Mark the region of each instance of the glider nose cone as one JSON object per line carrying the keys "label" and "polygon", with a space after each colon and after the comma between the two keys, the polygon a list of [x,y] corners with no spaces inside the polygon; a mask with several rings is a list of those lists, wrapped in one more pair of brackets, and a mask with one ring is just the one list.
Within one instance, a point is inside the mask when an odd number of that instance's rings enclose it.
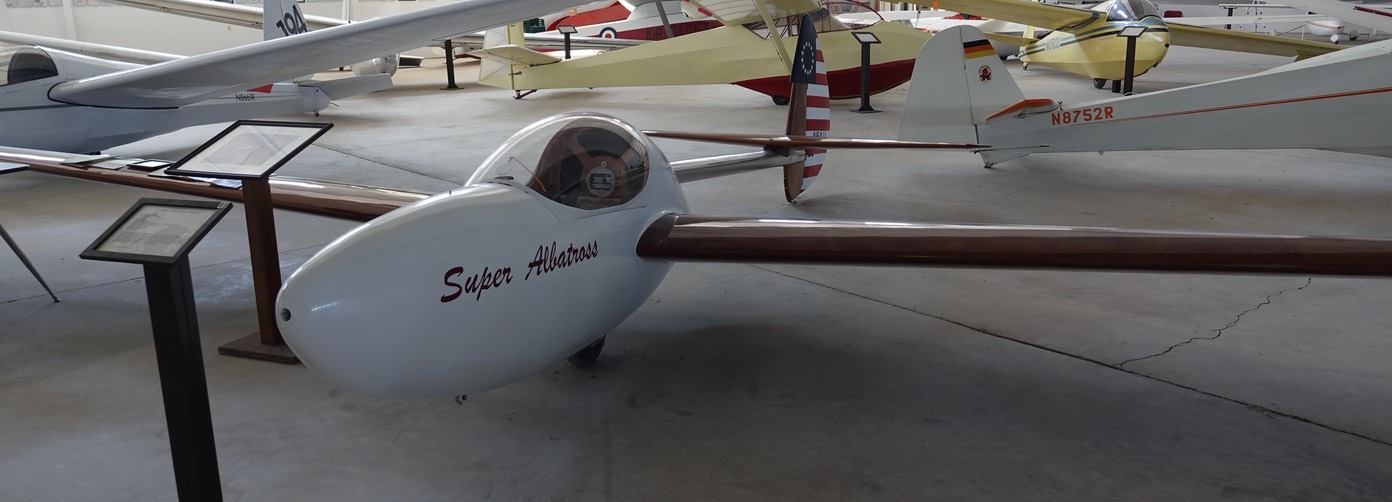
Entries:
{"label": "glider nose cone", "polygon": [[363,394],[380,395],[371,383],[375,378],[363,380],[368,374],[380,372],[380,367],[364,356],[372,352],[374,341],[390,337],[390,333],[381,333],[377,336],[363,336],[379,329],[372,316],[364,315],[372,309],[363,309],[357,292],[352,289],[341,289],[325,283],[325,279],[330,279],[329,268],[311,262],[295,273],[284,285],[278,297],[276,308],[278,326],[288,344],[306,365],[335,384]]}

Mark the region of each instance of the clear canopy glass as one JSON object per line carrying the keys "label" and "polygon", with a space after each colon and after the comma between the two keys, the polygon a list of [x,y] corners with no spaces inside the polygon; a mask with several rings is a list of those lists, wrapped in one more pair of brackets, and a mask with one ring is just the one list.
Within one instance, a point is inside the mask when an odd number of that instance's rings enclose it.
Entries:
{"label": "clear canopy glass", "polygon": [[472,179],[471,183],[492,181],[503,182],[533,191],[550,200],[566,206],[587,210],[605,209],[621,205],[635,198],[645,186],[650,166],[647,149],[631,130],[611,118],[577,115],[562,115],[540,122],[518,133],[489,158]]}
{"label": "clear canopy glass", "polygon": [[58,75],[57,68],[52,58],[44,51],[31,47],[15,47],[0,50],[0,86],[15,84],[51,77]]}

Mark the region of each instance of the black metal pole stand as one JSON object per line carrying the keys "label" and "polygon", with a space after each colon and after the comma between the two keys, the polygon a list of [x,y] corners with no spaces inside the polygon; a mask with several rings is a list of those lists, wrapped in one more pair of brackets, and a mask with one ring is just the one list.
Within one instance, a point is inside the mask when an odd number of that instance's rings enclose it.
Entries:
{"label": "black metal pole stand", "polygon": [[0,227],[0,236],[11,248],[22,263],[31,273],[47,292],[55,303],[60,301],[27,257],[8,233],[1,224]]}
{"label": "black metal pole stand", "polygon": [[870,57],[871,45],[870,43],[861,42],[861,103],[859,108],[852,111],[858,113],[878,113],[878,111],[872,108],[869,101],[870,95],[869,89],[870,83],[870,69],[871,61]]}
{"label": "black metal pole stand", "polygon": [[461,88],[456,84],[454,68],[454,54],[452,40],[447,38],[444,42],[445,62],[447,81],[447,85],[441,90],[456,90]]}
{"label": "black metal pole stand", "polygon": [[194,302],[193,290],[187,257],[182,257],[172,265],[144,265],[146,286],[178,495],[181,501],[221,501],[222,497],[208,395]]}
{"label": "black metal pole stand", "polygon": [[568,60],[571,59],[571,33],[567,32],[563,34],[564,38],[564,59]]}
{"label": "black metal pole stand", "polygon": [[1124,81],[1122,91],[1123,96],[1132,94],[1133,86],[1136,46],[1138,37],[1127,37],[1127,44]]}

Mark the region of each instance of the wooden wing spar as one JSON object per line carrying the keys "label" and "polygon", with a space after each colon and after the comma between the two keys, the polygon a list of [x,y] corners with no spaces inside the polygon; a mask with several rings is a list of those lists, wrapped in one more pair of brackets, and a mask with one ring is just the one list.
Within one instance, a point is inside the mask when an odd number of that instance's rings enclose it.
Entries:
{"label": "wooden wing spar", "polygon": [[665,261],[748,262],[857,265],[1163,272],[1237,273],[1352,276],[1392,276],[1392,238],[1327,237],[1070,227],[985,225],[765,218],[739,218],[668,214],[654,222],[640,238],[637,249],[638,256]]}
{"label": "wooden wing spar", "polygon": [[[429,194],[386,188],[275,176],[270,179],[272,202],[275,208],[317,215],[364,222],[398,208],[426,198]],[[114,170],[78,167],[61,164],[64,159],[40,153],[18,153],[14,151],[0,151],[0,160],[25,164],[37,172],[93,181],[162,191],[231,202],[243,202],[243,192],[239,189],[214,186],[206,182],[179,178],[151,176],[147,173],[126,169]]]}
{"label": "wooden wing spar", "polygon": [[[1043,226],[980,225],[867,221],[724,217],[668,214],[657,219],[639,238],[635,253],[644,258],[667,261],[750,262],[979,268],[992,268],[1362,276],[1392,276],[1392,238],[1327,237]],[[387,212],[425,198],[428,194],[374,187],[272,177],[272,202],[275,208],[366,222]],[[127,170],[84,169],[61,164],[61,158],[0,152],[0,160],[25,163],[38,172],[241,203],[242,190],[211,186],[201,182],[155,177]]]}
{"label": "wooden wing spar", "polygon": [[886,139],[834,138],[797,135],[774,136],[730,133],[711,133],[664,131],[643,131],[649,137],[757,146],[763,146],[783,148],[875,148],[936,149],[970,149],[983,148],[987,145],[963,143],[907,141]]}

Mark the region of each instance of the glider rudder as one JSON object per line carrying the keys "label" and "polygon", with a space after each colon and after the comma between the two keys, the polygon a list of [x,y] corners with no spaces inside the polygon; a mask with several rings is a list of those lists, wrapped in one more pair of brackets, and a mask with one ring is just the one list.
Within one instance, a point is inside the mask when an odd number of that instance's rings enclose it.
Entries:
{"label": "glider rudder", "polygon": [[[799,26],[795,57],[790,79],[791,89],[786,134],[791,137],[800,136],[824,138],[828,135],[831,121],[826,71],[823,54],[817,39],[815,26],[810,15],[803,15]],[[804,160],[784,166],[785,196],[790,203],[810,186],[822,169],[826,156],[826,148],[806,148]]]}
{"label": "glider rudder", "polygon": [[1024,95],[998,57],[993,47],[980,30],[970,26],[957,26],[940,31],[927,41],[917,56],[898,136],[902,140],[971,143],[986,143],[980,136],[978,127],[1002,110],[1023,101]]}
{"label": "glider rudder", "polygon": [[308,32],[308,26],[295,0],[266,0],[263,6],[263,35],[265,41]]}

